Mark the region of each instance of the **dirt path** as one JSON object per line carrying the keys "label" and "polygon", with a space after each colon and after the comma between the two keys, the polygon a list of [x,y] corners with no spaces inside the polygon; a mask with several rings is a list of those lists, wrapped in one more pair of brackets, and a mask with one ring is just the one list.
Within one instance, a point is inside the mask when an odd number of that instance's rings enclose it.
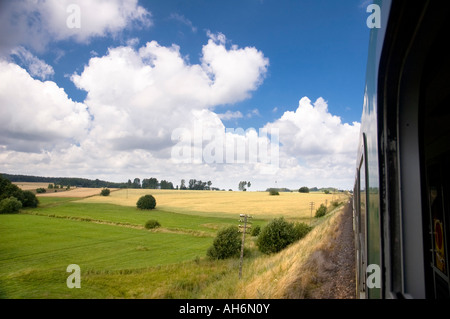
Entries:
{"label": "dirt path", "polygon": [[326,249],[316,251],[310,258],[310,262],[315,264],[317,273],[316,282],[316,288],[310,292],[308,297],[314,299],[355,299],[355,256],[353,230],[353,221],[351,205],[347,204],[344,210],[335,236]]}

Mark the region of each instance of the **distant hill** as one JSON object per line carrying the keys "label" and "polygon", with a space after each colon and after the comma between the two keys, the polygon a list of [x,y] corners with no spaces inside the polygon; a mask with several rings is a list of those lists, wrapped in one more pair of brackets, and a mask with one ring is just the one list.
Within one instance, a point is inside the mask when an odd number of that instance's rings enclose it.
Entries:
{"label": "distant hill", "polygon": [[82,178],[66,177],[43,177],[39,176],[19,175],[0,173],[0,175],[12,182],[30,182],[51,183],[59,185],[70,186],[84,187],[95,188],[102,188],[106,187],[111,188],[117,188],[126,187],[127,183],[117,183],[105,181],[97,179],[94,180]]}

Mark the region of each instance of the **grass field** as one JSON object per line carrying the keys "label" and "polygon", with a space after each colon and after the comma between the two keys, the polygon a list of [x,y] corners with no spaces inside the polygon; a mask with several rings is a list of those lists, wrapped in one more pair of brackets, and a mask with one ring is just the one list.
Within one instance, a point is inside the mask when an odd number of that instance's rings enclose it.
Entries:
{"label": "grass field", "polygon": [[[211,244],[218,229],[228,225],[237,225],[239,214],[245,212],[255,216],[255,224],[263,225],[273,218],[282,216],[294,219],[309,219],[309,202],[306,206],[303,202],[315,200],[317,208],[321,200],[330,202],[333,195],[315,194],[283,193],[279,196],[270,196],[266,193],[141,190],[119,190],[107,197],[95,196],[82,199],[75,197],[40,197],[39,208],[23,210],[20,214],[0,215],[0,298],[225,298],[258,297],[236,284],[238,260],[213,261],[206,258],[206,250]],[[255,247],[255,238],[249,236],[245,243],[248,250],[244,266],[244,274],[255,288],[258,284],[258,277],[268,279],[266,271],[275,265],[274,256],[262,256]],[[81,289],[69,289],[66,284],[67,275],[66,268],[69,264],[79,264],[81,271]],[[143,211],[134,208],[138,197],[146,193],[152,193],[157,201],[157,210]],[[162,224],[160,229],[149,231],[143,227],[148,219],[156,219]],[[321,229],[324,220],[331,219],[327,216],[316,223],[315,232],[321,234],[317,229]],[[277,257],[285,260],[289,257]],[[311,242],[318,239],[314,236]]]}

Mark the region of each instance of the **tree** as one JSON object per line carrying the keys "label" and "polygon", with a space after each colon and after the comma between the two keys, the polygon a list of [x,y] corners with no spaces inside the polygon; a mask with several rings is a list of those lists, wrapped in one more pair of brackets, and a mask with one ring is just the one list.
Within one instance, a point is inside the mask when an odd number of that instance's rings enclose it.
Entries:
{"label": "tree", "polygon": [[304,186],[305,187],[301,187],[299,190],[300,193],[309,193],[309,191],[310,191],[308,187]]}
{"label": "tree", "polygon": [[102,190],[100,194],[102,196],[109,196],[110,194],[110,190],[106,188],[102,189]]}
{"label": "tree", "polygon": [[207,182],[208,188],[210,191],[211,189],[212,182],[210,181]]}
{"label": "tree", "polygon": [[39,202],[35,194],[30,191],[23,191],[24,199],[24,200],[22,203],[23,207],[33,207],[33,208],[37,207]]}
{"label": "tree", "polygon": [[160,184],[160,188],[163,189],[174,189],[173,184],[172,182],[169,182],[165,180],[161,180]]}
{"label": "tree", "polygon": [[239,230],[238,226],[230,226],[223,229],[218,232],[216,237],[213,242],[213,244],[207,251],[207,256],[216,259],[225,259],[239,255],[241,246],[241,242]]}
{"label": "tree", "polygon": [[142,182],[142,188],[147,189],[157,189],[159,184],[157,179],[155,178],[150,178],[148,179],[144,179]]}
{"label": "tree", "polygon": [[203,190],[207,189],[207,182],[202,182],[201,180],[191,179],[190,178],[188,188],[191,190]]}
{"label": "tree", "polygon": [[249,188],[251,185],[251,183],[246,181],[243,181],[239,182],[239,184],[238,189],[242,191],[246,191],[247,189],[246,190],[247,185]]}
{"label": "tree", "polygon": [[280,251],[289,245],[302,238],[309,232],[312,228],[307,225],[303,223],[294,223],[286,221],[283,217],[273,220],[263,228],[257,239],[257,245],[260,251],[266,254],[276,253]]}
{"label": "tree", "polygon": [[140,197],[136,204],[138,209],[149,210],[154,209],[156,206],[156,202],[155,198],[151,195],[145,195],[141,197]]}
{"label": "tree", "polygon": [[319,208],[316,210],[315,217],[318,218],[325,216],[325,215],[327,211],[327,209],[325,205],[323,204],[321,204]]}
{"label": "tree", "polygon": [[14,184],[8,179],[4,178],[0,174],[0,200],[13,197],[21,202],[22,207],[36,207],[38,204],[38,200],[35,195],[30,191],[22,191],[18,186]]}
{"label": "tree", "polygon": [[182,178],[180,185],[180,190],[186,190],[187,189],[185,184],[185,180],[183,179]]}
{"label": "tree", "polygon": [[7,214],[14,213],[18,212],[21,207],[22,209],[22,203],[16,198],[11,196],[11,197],[3,199],[0,202],[0,214]]}
{"label": "tree", "polygon": [[280,195],[278,190],[273,188],[269,190],[269,194],[272,196],[278,196]]}
{"label": "tree", "polygon": [[133,182],[133,188],[141,188],[141,183],[139,178],[135,178]]}

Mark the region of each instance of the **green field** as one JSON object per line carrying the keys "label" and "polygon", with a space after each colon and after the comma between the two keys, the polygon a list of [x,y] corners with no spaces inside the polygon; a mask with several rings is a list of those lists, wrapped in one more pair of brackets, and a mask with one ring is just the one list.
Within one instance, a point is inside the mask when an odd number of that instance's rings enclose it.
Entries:
{"label": "green field", "polygon": [[[0,298],[188,298],[209,297],[203,294],[222,278],[236,276],[237,260],[211,261],[206,258],[206,250],[211,244],[218,229],[225,226],[238,224],[238,213],[232,214],[230,210],[220,213],[216,210],[207,211],[204,204],[202,209],[194,210],[199,200],[191,193],[181,202],[173,201],[171,206],[165,203],[163,197],[177,196],[169,191],[155,194],[158,203],[156,211],[141,211],[128,204],[119,205],[117,197],[125,196],[130,197],[140,195],[142,191],[131,192],[127,194],[123,191],[113,192],[117,196],[105,197],[96,196],[85,199],[41,197],[39,208],[23,210],[20,214],[0,215]],[[226,192],[199,192],[198,196],[204,200],[206,196],[210,196],[209,205],[213,208],[216,194],[232,196],[223,200],[248,198],[247,207],[253,205],[254,216],[267,217],[265,213],[259,215],[258,206],[266,213],[264,201],[255,201],[255,194],[233,194]],[[81,289],[69,289],[65,283],[69,274],[65,271],[69,264],[78,264],[81,270]],[[148,219],[156,219],[162,224],[160,229],[149,231],[143,227]],[[281,207],[289,206],[294,196],[277,197]],[[259,256],[250,237],[246,244],[252,252],[250,260]],[[255,224],[264,225],[270,218],[255,218]]]}

